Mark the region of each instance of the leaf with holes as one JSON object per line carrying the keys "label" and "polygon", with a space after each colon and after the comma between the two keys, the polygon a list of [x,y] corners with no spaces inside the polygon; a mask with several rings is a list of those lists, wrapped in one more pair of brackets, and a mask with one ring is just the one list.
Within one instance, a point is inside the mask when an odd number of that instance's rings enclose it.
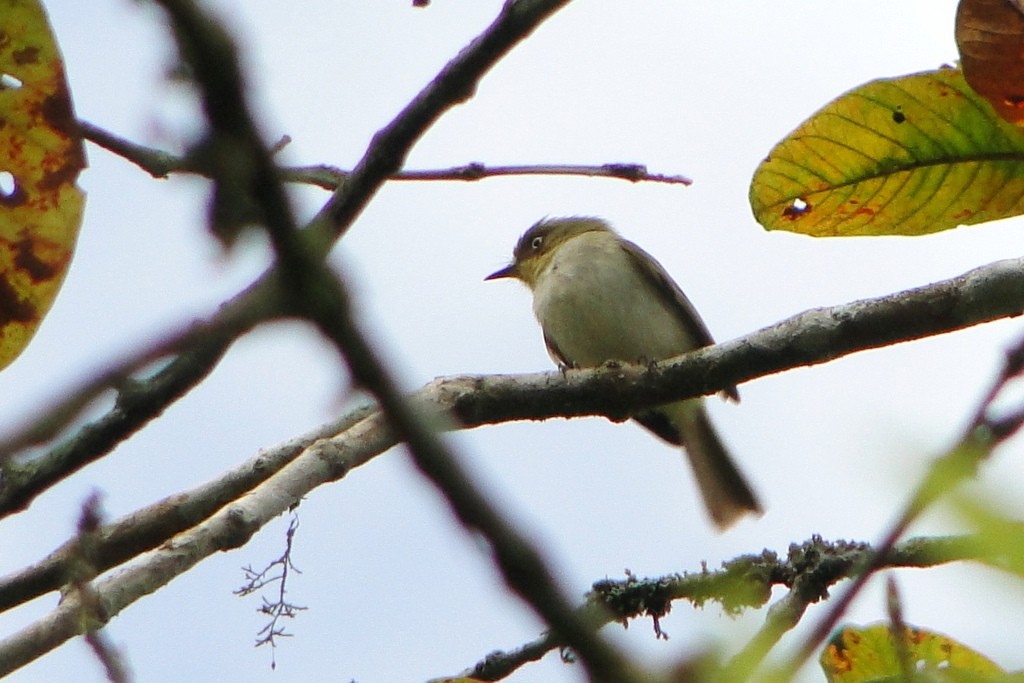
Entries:
{"label": "leaf with holes", "polygon": [[0,369],[8,364],[23,351],[55,298],[68,267],[82,218],[84,195],[74,183],[86,162],[64,74],[63,64],[45,14],[38,0],[0,0]]}
{"label": "leaf with holes", "polygon": [[817,236],[885,235],[918,235],[1018,215],[1024,212],[1024,131],[997,116],[990,105],[967,85],[960,70],[942,69],[897,78],[873,81],[844,94],[819,111],[777,145],[754,172],[749,199],[756,219],[768,230],[782,229]]}
{"label": "leaf with holes", "polygon": [[879,623],[864,628],[844,627],[834,635],[820,657],[819,661],[829,683],[858,683],[887,680],[898,681],[906,680],[904,673],[908,670],[920,675],[931,674],[930,680],[964,680],[965,675],[975,682],[1003,680],[1005,671],[990,660],[966,646],[946,636],[906,626],[902,643],[898,642],[889,624]]}

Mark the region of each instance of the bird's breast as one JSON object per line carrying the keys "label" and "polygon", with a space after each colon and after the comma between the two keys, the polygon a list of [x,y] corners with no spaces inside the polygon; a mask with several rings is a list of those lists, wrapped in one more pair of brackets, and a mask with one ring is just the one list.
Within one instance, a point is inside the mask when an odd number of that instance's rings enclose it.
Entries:
{"label": "bird's breast", "polygon": [[583,367],[596,366],[608,361],[643,362],[659,360],[677,355],[696,346],[687,336],[684,327],[650,280],[642,275],[615,238],[601,233],[581,235],[560,246],[537,279],[534,288],[534,311],[546,336],[570,363]]}

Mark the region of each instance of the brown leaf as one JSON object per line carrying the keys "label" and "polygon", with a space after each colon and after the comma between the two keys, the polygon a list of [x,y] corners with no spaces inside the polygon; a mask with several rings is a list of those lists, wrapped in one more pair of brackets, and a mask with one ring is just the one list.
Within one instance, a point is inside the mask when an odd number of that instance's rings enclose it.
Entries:
{"label": "brown leaf", "polygon": [[1024,15],[1018,2],[1007,0],[961,0],[957,13],[955,34],[961,57],[961,66],[968,84],[980,95],[990,102],[1001,117],[1018,125],[1024,125]]}

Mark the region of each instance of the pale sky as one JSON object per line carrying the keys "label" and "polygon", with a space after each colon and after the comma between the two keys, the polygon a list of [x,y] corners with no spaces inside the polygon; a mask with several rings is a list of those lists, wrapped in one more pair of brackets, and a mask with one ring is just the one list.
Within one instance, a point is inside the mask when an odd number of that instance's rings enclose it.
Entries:
{"label": "pale sky", "polygon": [[[809,308],[839,304],[945,279],[1020,251],[1015,220],[919,238],[821,240],[761,230],[745,199],[751,173],[773,144],[831,98],[866,81],[939,67],[956,59],[953,0],[862,0],[857,3],[576,0],[485,77],[474,99],[445,116],[411,152],[408,168],[439,168],[476,161],[491,164],[639,162],[654,172],[690,176],[692,187],[635,184],[607,179],[525,178],[386,186],[337,248],[334,260],[358,295],[358,308],[402,384],[412,390],[439,375],[551,370],[525,288],[482,278],[507,261],[517,235],[542,216],[598,214],[659,259],[690,296],[719,341],[743,335]],[[711,415],[766,505],[766,514],[720,535],[707,523],[682,455],[635,426],[596,419],[511,424],[456,434],[450,440],[480,482],[544,549],[570,594],[581,598],[595,580],[690,571],[811,537],[876,541],[932,458],[954,441],[1021,325],[1004,321],[749,382],[738,406],[709,399]],[[276,521],[239,551],[216,556],[119,615],[107,629],[139,681],[416,681],[457,673],[493,650],[514,648],[538,636],[542,628],[504,587],[483,551],[456,526],[439,498],[396,448],[302,502],[290,599],[310,608],[288,626],[271,672],[269,650],[253,650],[259,600],[234,597],[243,565],[262,565],[282,552],[287,518]],[[85,222],[70,276],[34,343],[0,378],[0,429],[15,424],[90,371],[212,309],[261,271],[268,253],[255,241],[225,256],[204,230],[204,183],[187,177],[157,182],[125,161],[90,145]],[[242,48],[266,138],[292,137],[285,162],[352,167],[373,134],[497,13],[497,0],[438,0],[420,10],[408,0],[217,1]],[[260,449],[316,427],[337,414],[347,397],[346,376],[327,346],[306,327],[282,324],[256,331],[235,346],[209,380],[107,458],[75,475],[0,526],[0,573],[42,557],[72,534],[80,502],[97,489],[110,519],[211,478]],[[126,0],[53,0],[48,5],[80,117],[140,143],[179,150],[194,127],[187,91],[164,78],[174,53],[158,10]],[[1024,654],[1006,631],[1019,626],[1024,589],[991,570],[955,566],[898,573],[907,622],[948,633],[1011,669],[1024,668]],[[763,621],[763,610],[733,620],[712,604],[699,611],[679,602],[663,624],[671,639],[656,641],[648,620],[608,631],[648,663],[671,663],[710,644],[737,649]],[[78,641],[13,674],[12,682],[103,681],[99,665]],[[1001,449],[973,489],[1021,514],[1013,483],[1024,477],[1020,442]],[[512,681],[580,681],[583,672],[550,656],[517,672]],[[878,581],[858,601],[848,620],[863,624],[886,618]],[[0,616],[0,633],[10,633],[54,606],[54,595]],[[963,529],[951,514],[936,511],[913,529],[918,533],[950,533]],[[308,218],[328,196],[319,189],[295,191],[299,214]],[[824,680],[812,664],[800,680]]]}

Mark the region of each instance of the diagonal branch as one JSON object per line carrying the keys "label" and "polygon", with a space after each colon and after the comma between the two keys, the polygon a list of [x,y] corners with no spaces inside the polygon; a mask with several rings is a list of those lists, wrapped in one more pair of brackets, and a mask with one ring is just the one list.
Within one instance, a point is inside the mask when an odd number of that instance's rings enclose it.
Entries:
{"label": "diagonal branch", "polygon": [[[281,315],[280,302],[276,297],[279,271],[274,268],[223,305],[220,312],[206,321],[213,328],[219,327],[225,317],[240,316],[251,324],[233,329],[233,336],[222,338],[216,347],[191,348],[172,358],[154,381],[136,383],[130,395],[104,416],[82,428],[79,434],[41,456],[46,472],[45,476],[22,473],[0,478],[0,516],[24,509],[36,495],[88,463],[104,456],[159,414],[208,375],[232,341],[258,321]],[[351,178],[332,198],[331,206],[341,206],[340,214],[333,208],[335,225],[354,219],[389,175],[386,169],[398,169],[410,147],[434,120],[474,91],[476,83],[503,55],[568,0],[524,0],[506,3],[499,18],[484,33],[458,55],[369,146]],[[309,248],[324,257],[343,228],[325,230],[322,217],[317,223],[322,226],[305,237]],[[33,426],[9,437],[5,442],[19,444],[33,440]],[[51,417],[63,426],[70,421],[66,410],[61,415],[51,411],[39,421],[49,424]],[[72,397],[62,403],[82,405]],[[86,390],[99,392],[94,382]],[[132,153],[128,142],[121,151]],[[154,162],[157,169],[166,159]]]}
{"label": "diagonal branch", "polygon": [[[563,594],[541,554],[478,489],[444,444],[432,424],[412,408],[353,318],[345,284],[324,264],[323,255],[299,234],[280,179],[248,111],[243,94],[245,90],[235,48],[226,32],[191,0],[158,0],[170,15],[182,56],[192,67],[210,125],[206,145],[231,150],[232,162],[214,176],[214,217],[224,214],[216,210],[231,192],[242,192],[261,218],[277,255],[280,289],[287,311],[313,322],[344,357],[356,382],[375,395],[389,424],[407,445],[419,469],[440,489],[460,522],[470,530],[480,532],[490,543],[505,582],[577,652],[592,680],[627,683],[633,679],[633,664],[596,633],[590,623],[581,619]],[[440,112],[428,107],[424,114],[398,117],[407,125],[392,126],[388,158],[396,161]],[[343,203],[354,187],[365,190],[364,203],[389,174],[375,175],[382,167],[378,158],[371,158],[359,183],[359,168],[327,205],[337,198]],[[545,3],[518,0],[509,3],[491,29],[506,24],[526,6],[545,7]],[[503,36],[507,50],[530,32],[487,30],[476,42],[486,45],[488,37]],[[357,215],[333,214],[339,232]],[[548,12],[539,12],[524,25],[539,21],[559,5],[547,2]],[[213,225],[223,239],[232,237],[223,225]],[[238,198],[230,197],[232,207]]]}
{"label": "diagonal branch", "polygon": [[[757,332],[651,367],[628,366],[515,375],[462,376],[437,379],[419,390],[413,399],[427,414],[444,415],[448,428],[473,427],[513,420],[601,414],[624,416],[636,409],[672,399],[710,393],[739,382],[801,366],[822,363],[846,354],[951,331],[1001,317],[1020,315],[1024,299],[1024,258],[994,263],[952,279],[897,294],[804,312]],[[364,406],[332,425],[261,454],[225,474],[220,480],[147,507],[100,534],[104,571],[200,522],[225,504],[270,478],[306,447],[328,448],[333,439],[346,440],[349,428],[362,422],[370,410]],[[0,580],[0,610],[59,587],[62,552],[56,551],[44,562]],[[376,449],[357,462],[348,462],[313,486],[342,477],[345,472],[392,447],[398,440],[388,433],[376,441]],[[113,545],[134,549],[132,555],[114,551]],[[190,511],[188,515],[176,514],[175,509]]]}
{"label": "diagonal branch", "polygon": [[527,37],[548,17],[567,4],[569,0],[506,0],[498,17],[456,57],[448,63],[428,85],[416,95],[394,120],[374,135],[371,145],[374,153],[366,153],[354,168],[342,189],[334,194],[313,220],[310,227],[315,244],[332,243],[345,232],[386,179],[401,169],[412,146],[445,112],[472,96],[480,79],[508,52]]}
{"label": "diagonal branch", "polygon": [[[129,356],[84,382],[70,394],[49,403],[50,407],[27,425],[0,440],[0,518],[25,509],[43,491],[103,456],[159,415],[171,404],[189,391],[209,374],[236,338],[269,316],[276,307],[269,287],[252,287],[245,295],[222,307],[218,314],[183,331],[170,334],[155,346]],[[12,456],[61,432],[96,398],[109,388],[117,391],[115,407],[100,418],[79,428],[72,436],[46,453],[23,461]],[[149,362],[166,357],[166,365],[145,380],[132,377]]]}
{"label": "diagonal branch", "polygon": [[508,382],[504,376],[462,377],[463,390],[455,391],[454,378],[441,381],[449,387],[453,413],[467,426],[521,419],[543,419],[555,416],[606,415],[623,419],[640,408],[689,397],[712,394],[724,388],[786,370],[825,363],[849,354],[949,332],[1024,313],[1024,257],[995,262],[950,279],[897,293],[836,306],[809,310],[753,333],[650,366],[626,365],[524,376],[517,382]]}

